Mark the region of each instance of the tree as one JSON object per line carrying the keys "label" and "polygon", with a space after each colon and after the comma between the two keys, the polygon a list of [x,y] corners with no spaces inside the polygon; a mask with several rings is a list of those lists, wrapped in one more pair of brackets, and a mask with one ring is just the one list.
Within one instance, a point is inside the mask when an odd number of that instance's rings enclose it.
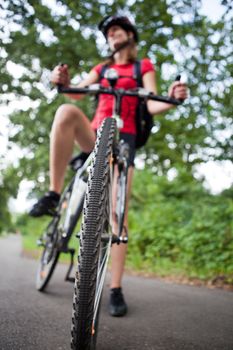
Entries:
{"label": "tree", "polygon": [[8,207],[8,204],[9,196],[14,197],[16,196],[17,192],[18,182],[16,178],[14,177],[14,173],[15,169],[12,167],[8,167],[7,169],[2,171],[0,178],[0,199],[1,197],[0,204],[0,234],[5,231],[10,231],[13,227],[13,225],[10,211]]}
{"label": "tree", "polygon": [[[232,101],[230,97],[232,86],[230,74],[232,70],[232,58],[231,54],[232,38],[229,34],[232,28],[232,12],[227,1],[222,1],[226,11],[222,20],[215,24],[210,23],[205,16],[200,14],[201,1],[179,0],[162,0],[158,2],[151,0],[142,1],[138,0],[126,2],[119,0],[110,5],[103,1],[94,1],[76,2],[69,0],[60,0],[53,6],[43,1],[21,0],[4,1],[2,8],[2,28],[0,34],[2,41],[0,66],[2,81],[0,88],[1,95],[5,97],[6,103],[12,99],[12,95],[19,101],[26,97],[32,104],[11,114],[10,119],[15,131],[10,140],[26,151],[16,171],[19,181],[23,178],[36,180],[35,187],[41,191],[47,188],[48,172],[48,154],[49,132],[55,110],[65,99],[49,89],[43,82],[48,78],[49,71],[60,62],[65,62],[70,66],[71,74],[77,80],[102,58],[102,53],[107,54],[107,48],[101,41],[101,37],[97,30],[97,24],[104,15],[120,12],[130,15],[136,21],[140,37],[139,48],[141,57],[148,54],[156,66],[158,83],[161,93],[166,92],[168,86],[178,73],[188,76],[191,99],[177,111],[156,117],[153,137],[143,151],[144,157],[156,174],[165,174],[171,169],[178,171],[184,166],[189,173],[193,171],[195,164],[212,159],[232,159]],[[79,103],[90,117],[94,110],[87,99]],[[19,73],[16,77],[11,72],[11,65],[18,67]]]}

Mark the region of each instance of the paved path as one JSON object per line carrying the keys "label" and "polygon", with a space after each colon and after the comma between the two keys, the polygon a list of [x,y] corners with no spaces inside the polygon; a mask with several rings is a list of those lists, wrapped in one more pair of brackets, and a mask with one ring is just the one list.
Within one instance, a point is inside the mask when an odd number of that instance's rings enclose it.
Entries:
{"label": "paved path", "polygon": [[[124,285],[125,294],[129,307],[129,314],[124,318],[113,318],[108,315],[107,310],[108,291],[105,287],[100,323],[98,350],[233,350],[233,293],[220,290],[212,290],[201,287],[195,287],[172,284],[153,279],[125,276]],[[35,290],[34,283],[36,267],[36,261],[21,257],[21,245],[20,236],[11,236],[0,239],[0,350],[58,350],[69,349],[71,308],[73,289],[72,284],[63,282],[66,269],[64,265],[58,266],[46,293],[40,293]]]}

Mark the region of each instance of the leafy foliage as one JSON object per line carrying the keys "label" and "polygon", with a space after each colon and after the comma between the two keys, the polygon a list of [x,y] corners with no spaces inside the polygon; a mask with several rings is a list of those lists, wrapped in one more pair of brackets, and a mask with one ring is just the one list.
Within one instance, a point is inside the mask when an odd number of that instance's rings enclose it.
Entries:
{"label": "leafy foliage", "polygon": [[164,176],[155,176],[148,170],[136,173],[132,198],[132,209],[130,216],[131,235],[130,240],[129,259],[133,264],[137,263],[139,268],[146,267],[153,271],[165,272],[183,271],[192,276],[197,276],[205,278],[217,275],[231,275],[233,271],[233,261],[232,257],[233,247],[233,210],[232,191],[228,190],[217,196],[213,196],[207,193],[199,182],[193,180],[188,173],[183,172],[171,182]]}
{"label": "leafy foliage", "polygon": [[5,231],[10,231],[13,227],[13,225],[11,215],[7,204],[8,204],[9,195],[13,197],[15,197],[16,196],[18,183],[17,178],[14,177],[15,171],[14,167],[9,167],[9,168],[3,171],[2,172],[0,178],[0,199],[1,197],[0,204],[0,234]]}

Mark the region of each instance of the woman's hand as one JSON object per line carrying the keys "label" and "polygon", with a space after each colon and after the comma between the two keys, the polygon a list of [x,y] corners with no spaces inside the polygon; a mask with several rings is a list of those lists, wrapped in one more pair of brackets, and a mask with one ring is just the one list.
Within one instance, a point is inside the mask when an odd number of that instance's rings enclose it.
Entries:
{"label": "woman's hand", "polygon": [[56,84],[54,85],[60,84],[66,87],[68,87],[70,84],[70,79],[68,69],[68,65],[64,64],[66,65],[60,65],[55,67],[52,72],[51,75],[50,79],[51,83]]}
{"label": "woman's hand", "polygon": [[179,81],[174,81],[169,88],[168,93],[168,95],[169,97],[181,100],[185,100],[188,96],[188,90],[186,84],[183,83]]}

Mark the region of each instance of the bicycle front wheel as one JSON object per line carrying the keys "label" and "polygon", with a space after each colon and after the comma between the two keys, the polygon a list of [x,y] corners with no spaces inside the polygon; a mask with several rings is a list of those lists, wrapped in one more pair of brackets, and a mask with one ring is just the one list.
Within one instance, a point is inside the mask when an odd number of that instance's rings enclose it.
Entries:
{"label": "bicycle front wheel", "polygon": [[104,122],[98,134],[92,163],[89,175],[87,190],[84,206],[83,217],[81,228],[80,247],[78,262],[78,270],[75,277],[75,287],[73,303],[72,325],[71,334],[71,348],[77,350],[91,350],[95,349],[97,333],[98,319],[101,298],[108,259],[110,252],[112,235],[111,230],[111,167],[112,153],[116,124],[114,119],[108,118]]}

